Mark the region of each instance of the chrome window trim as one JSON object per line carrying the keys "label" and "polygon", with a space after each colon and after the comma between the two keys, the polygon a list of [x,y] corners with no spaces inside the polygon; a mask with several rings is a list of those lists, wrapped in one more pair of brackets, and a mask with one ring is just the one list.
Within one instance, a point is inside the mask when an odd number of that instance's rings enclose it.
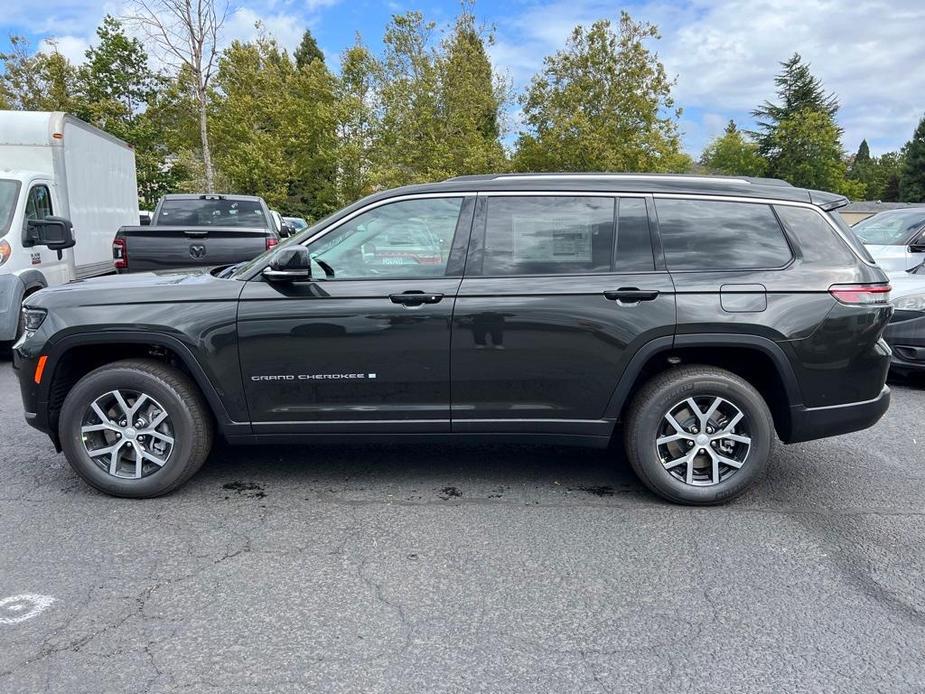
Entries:
{"label": "chrome window trim", "polygon": [[[877,268],[876,262],[870,262],[858,253],[839,227],[817,206],[812,203],[788,200],[731,195],[671,193],[604,191],[544,190],[505,191],[485,190],[476,189],[467,191],[446,191],[408,194],[385,198],[372,202],[342,218],[311,237],[300,242],[304,247],[365,212],[392,203],[417,199],[470,197],[474,196],[497,197],[543,196],[558,197],[632,197],[639,198],[709,200],[790,206],[813,210],[823,218],[825,222],[842,240],[853,255],[866,265]],[[244,279],[248,280],[258,276],[266,266],[263,266]],[[548,179],[561,178],[561,176],[543,176]],[[661,177],[653,177],[657,180],[665,180]],[[620,177],[610,176],[617,181]]]}

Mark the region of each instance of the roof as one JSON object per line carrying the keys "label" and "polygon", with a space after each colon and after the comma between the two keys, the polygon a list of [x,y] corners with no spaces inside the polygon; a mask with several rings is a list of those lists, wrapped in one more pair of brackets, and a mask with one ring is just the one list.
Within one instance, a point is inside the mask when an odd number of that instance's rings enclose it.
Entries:
{"label": "roof", "polygon": [[893,202],[869,201],[857,201],[849,203],[846,207],[840,208],[840,212],[851,213],[876,213],[891,210],[914,208],[916,207],[925,208],[925,203]]}
{"label": "roof", "polygon": [[830,209],[844,205],[848,199],[838,194],[795,187],[781,180],[762,178],[659,174],[575,173],[537,173],[533,174],[494,174],[456,177],[437,183],[413,185],[376,194],[369,199],[399,195],[438,192],[495,191],[510,192],[524,191],[661,193],[747,197],[810,203]]}

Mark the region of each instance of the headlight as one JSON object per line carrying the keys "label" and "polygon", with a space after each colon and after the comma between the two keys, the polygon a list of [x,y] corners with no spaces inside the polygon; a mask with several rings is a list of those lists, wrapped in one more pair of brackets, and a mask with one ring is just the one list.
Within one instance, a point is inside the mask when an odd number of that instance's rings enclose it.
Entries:
{"label": "headlight", "polygon": [[33,332],[39,328],[47,316],[47,312],[45,309],[29,308],[23,307],[22,312],[25,330]]}
{"label": "headlight", "polygon": [[892,302],[896,310],[915,311],[925,312],[925,293],[918,294],[913,294],[895,298]]}

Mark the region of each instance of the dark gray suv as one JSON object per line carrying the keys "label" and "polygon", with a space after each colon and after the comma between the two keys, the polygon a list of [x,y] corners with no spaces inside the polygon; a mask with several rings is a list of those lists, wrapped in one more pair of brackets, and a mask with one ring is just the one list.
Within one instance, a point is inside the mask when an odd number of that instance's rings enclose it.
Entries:
{"label": "dark gray suv", "polygon": [[[889,407],[889,391],[884,384],[891,353],[880,336],[891,315],[887,278],[833,211],[845,198],[765,179],[641,175],[539,174],[464,177],[378,193],[340,211],[250,262],[219,268],[96,279],[32,295],[25,308],[26,335],[15,348],[27,421],[49,434],[84,480],[113,495],[140,497],[168,493],[189,478],[205,460],[215,431],[232,444],[388,437],[546,441],[605,447],[620,435],[632,467],[651,490],[673,501],[702,505],[724,501],[744,491],[766,468],[775,435],[788,444],[872,426]],[[413,252],[395,252],[414,231]]]}

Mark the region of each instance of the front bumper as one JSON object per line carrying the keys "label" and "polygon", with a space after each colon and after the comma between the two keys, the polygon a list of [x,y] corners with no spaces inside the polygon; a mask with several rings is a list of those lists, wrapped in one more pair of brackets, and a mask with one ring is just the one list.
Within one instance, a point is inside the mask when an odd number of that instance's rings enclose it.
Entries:
{"label": "front bumper", "polygon": [[891,367],[895,372],[909,372],[925,370],[925,312],[897,311],[885,330],[883,336],[893,352]]}
{"label": "front bumper", "polygon": [[791,426],[790,433],[785,442],[794,443],[843,434],[868,428],[877,423],[889,408],[891,396],[889,387],[884,385],[879,395],[874,399],[831,406],[808,408],[802,405],[791,408]]}

